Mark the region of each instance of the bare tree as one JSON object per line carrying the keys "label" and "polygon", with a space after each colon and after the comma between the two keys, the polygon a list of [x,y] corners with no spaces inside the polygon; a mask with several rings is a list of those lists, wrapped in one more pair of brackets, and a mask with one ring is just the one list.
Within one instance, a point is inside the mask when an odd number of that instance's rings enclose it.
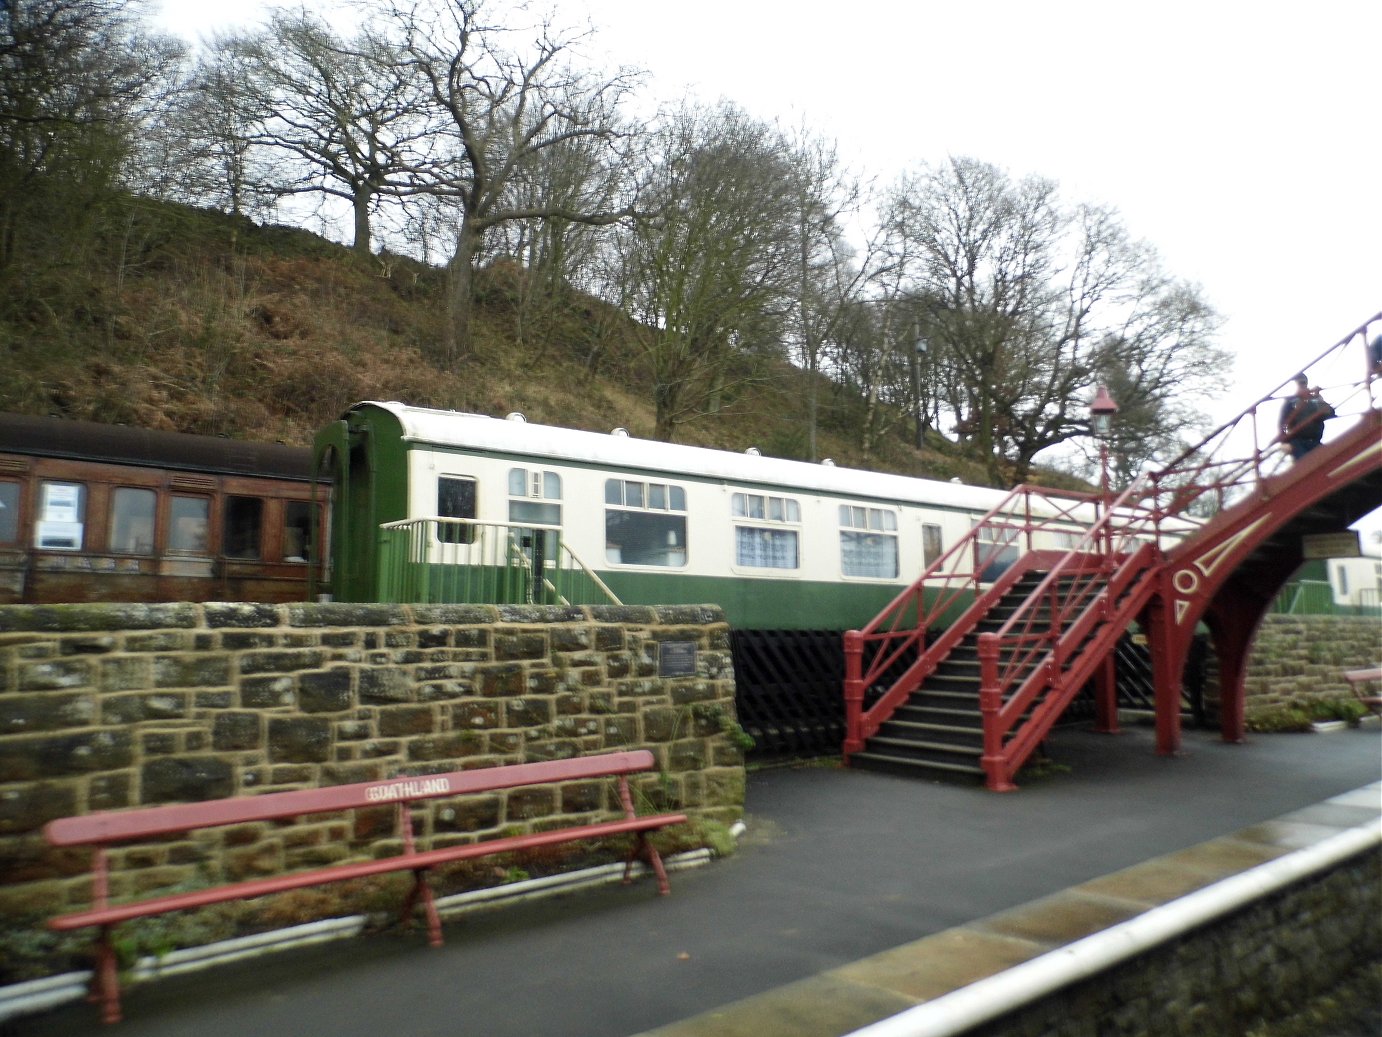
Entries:
{"label": "bare tree", "polygon": [[419,77],[445,120],[450,149],[427,190],[452,202],[458,211],[454,250],[450,262],[450,315],[443,352],[448,363],[469,350],[474,271],[487,233],[507,223],[537,219],[589,225],[612,225],[630,211],[634,199],[609,197],[603,179],[538,197],[514,190],[521,177],[540,168],[547,157],[569,152],[578,143],[603,155],[612,167],[621,163],[627,133],[617,118],[623,99],[638,77],[628,69],[604,76],[577,68],[573,53],[586,34],[560,31],[548,20],[536,27],[528,47],[510,46],[519,30],[488,22],[486,0],[422,0],[413,6],[393,5],[388,16],[399,35],[405,69]]}
{"label": "bare tree", "polygon": [[276,10],[265,29],[243,37],[220,40],[223,66],[237,71],[233,92],[220,95],[223,104],[233,98],[247,127],[247,143],[262,154],[278,154],[267,184],[277,196],[305,195],[345,201],[353,213],[353,250],[368,256],[373,244],[372,216],[383,198],[403,198],[427,190],[437,171],[430,154],[438,127],[430,120],[431,98],[426,84],[413,76],[398,52],[384,38],[366,29],[347,42],[310,14]]}
{"label": "bare tree", "polygon": [[645,198],[649,212],[626,228],[621,240],[618,273],[614,279],[622,291],[621,304],[643,325],[639,341],[653,377],[656,438],[671,441],[679,425],[702,413],[714,412],[741,381],[758,375],[754,357],[766,352],[781,355],[782,324],[788,306],[794,257],[795,199],[781,188],[790,178],[789,150],[780,132],[724,102],[709,110],[688,103],[667,116],[655,137]]}
{"label": "bare tree", "polygon": [[[1165,350],[1190,348],[1209,358],[1213,316],[1193,289],[1172,282],[1161,274],[1154,250],[1130,239],[1113,211],[1095,206],[1061,207],[1054,182],[1031,176],[1016,183],[993,165],[961,157],[903,181],[890,202],[890,230],[903,249],[913,291],[923,300],[928,341],[940,350],[948,409],[956,435],[982,457],[994,484],[1025,481],[1039,452],[1087,433],[1087,404],[1101,375],[1113,368],[1151,370]],[[1169,322],[1155,318],[1169,309],[1199,315],[1172,336]],[[1198,362],[1181,369],[1191,395],[1207,368]],[[1149,400],[1169,398],[1176,387],[1143,379]],[[1124,357],[1116,366],[1108,353],[1112,342],[1120,342]]]}
{"label": "bare tree", "polygon": [[262,218],[272,210],[275,201],[271,176],[251,139],[255,130],[248,100],[250,71],[243,52],[232,40],[217,39],[184,78],[182,86],[145,144],[145,150],[152,153],[147,167],[156,175],[145,179],[140,187],[152,195],[211,205],[239,217]]}
{"label": "bare tree", "polygon": [[879,254],[874,241],[870,241],[859,257],[845,240],[845,222],[860,213],[863,191],[859,180],[844,167],[836,144],[819,137],[804,125],[792,132],[790,176],[784,188],[791,193],[795,219],[794,232],[793,296],[788,323],[788,335],[796,362],[806,374],[806,414],[809,460],[816,460],[821,390],[829,345],[839,336],[849,305],[862,298]]}

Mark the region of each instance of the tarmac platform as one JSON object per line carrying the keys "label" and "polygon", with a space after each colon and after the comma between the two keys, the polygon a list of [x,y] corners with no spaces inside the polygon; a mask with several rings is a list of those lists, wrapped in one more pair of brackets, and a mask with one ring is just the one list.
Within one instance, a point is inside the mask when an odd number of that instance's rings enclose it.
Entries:
{"label": "tarmac platform", "polygon": [[[824,766],[756,771],[748,780],[747,831],[734,857],[672,875],[672,896],[659,898],[651,882],[588,889],[459,917],[446,925],[446,947],[431,950],[418,928],[295,949],[133,987],[124,994],[125,1022],[103,1028],[94,1006],[81,1002],[0,1023],[2,1036],[117,1034],[121,1037],[364,1037],[547,1037],[717,1037],[842,1034],[997,967],[961,953],[964,932],[977,933],[1003,956],[1015,938],[1037,948],[1073,936],[1040,912],[1054,903],[1079,934],[1121,915],[1119,909],[1092,908],[1090,895],[1150,904],[1290,850],[1314,833],[1359,824],[1381,812],[1382,730],[1374,725],[1326,734],[1254,736],[1244,745],[1225,745],[1212,732],[1188,731],[1179,757],[1157,757],[1150,729],[1130,728],[1117,737],[1070,729],[1055,733],[1047,746],[1054,765],[1011,795]],[[960,941],[921,968],[914,955],[948,940]]]}

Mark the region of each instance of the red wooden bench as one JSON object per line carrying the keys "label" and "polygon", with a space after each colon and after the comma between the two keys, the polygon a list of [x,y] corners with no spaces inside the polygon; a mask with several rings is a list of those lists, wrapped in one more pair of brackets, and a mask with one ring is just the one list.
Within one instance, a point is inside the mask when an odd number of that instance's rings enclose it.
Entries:
{"label": "red wooden bench", "polygon": [[[670,891],[659,853],[646,839],[648,833],[686,820],[686,814],[636,815],[627,775],[652,769],[656,760],[650,751],[636,750],[565,760],[520,764],[254,796],[95,813],[52,821],[44,828],[48,843],[57,846],[94,845],[92,907],[50,919],[49,928],[62,931],[99,926],[90,998],[101,1003],[104,1022],[121,1019],[118,971],[111,938],[113,926],[128,920],[317,885],[398,871],[411,871],[415,879],[403,905],[402,918],[406,925],[420,900],[426,913],[430,944],[442,945],[441,924],[427,880],[430,869],[442,864],[512,851],[621,834],[636,836],[625,862],[624,882],[629,882],[634,861],[641,858],[653,868],[662,895]],[[396,804],[400,854],[111,905],[106,846],[217,827]],[[623,818],[424,851],[416,849],[410,804],[418,800],[461,796],[532,785],[616,777]]]}
{"label": "red wooden bench", "polygon": [[1364,693],[1364,688],[1371,683],[1382,683],[1382,666],[1345,671],[1342,675],[1356,698],[1373,713],[1382,715],[1382,694],[1370,695]]}

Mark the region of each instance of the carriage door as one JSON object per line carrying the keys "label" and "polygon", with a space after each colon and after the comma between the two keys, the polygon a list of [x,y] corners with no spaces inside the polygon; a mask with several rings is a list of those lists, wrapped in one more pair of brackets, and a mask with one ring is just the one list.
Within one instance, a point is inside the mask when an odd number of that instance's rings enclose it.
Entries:
{"label": "carriage door", "polygon": [[[509,473],[509,521],[514,527],[511,531],[530,566],[529,601],[537,603],[544,600],[544,570],[558,561],[561,514],[561,479],[559,473],[514,467]],[[557,527],[544,529],[535,527]]]}

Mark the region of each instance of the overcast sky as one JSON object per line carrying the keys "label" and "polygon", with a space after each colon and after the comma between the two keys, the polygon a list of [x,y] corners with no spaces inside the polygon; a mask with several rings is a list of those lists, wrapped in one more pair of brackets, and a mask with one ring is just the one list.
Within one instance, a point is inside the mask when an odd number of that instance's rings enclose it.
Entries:
{"label": "overcast sky", "polygon": [[[1324,0],[1267,5],[1225,0],[969,0],[696,0],[565,0],[558,8],[561,21],[594,23],[593,54],[649,71],[648,94],[671,100],[689,91],[703,100],[731,99],[756,116],[807,125],[841,143],[841,150],[860,170],[886,183],[912,165],[963,155],[994,163],[1017,177],[1032,173],[1056,180],[1066,202],[1093,202],[1116,207],[1132,234],[1156,246],[1169,273],[1196,283],[1225,320],[1220,344],[1240,358],[1220,400],[1221,421],[1266,392],[1382,308],[1382,1]],[[189,38],[263,17],[258,0],[164,0],[164,25]],[[307,8],[329,13],[345,5],[307,1]]]}

